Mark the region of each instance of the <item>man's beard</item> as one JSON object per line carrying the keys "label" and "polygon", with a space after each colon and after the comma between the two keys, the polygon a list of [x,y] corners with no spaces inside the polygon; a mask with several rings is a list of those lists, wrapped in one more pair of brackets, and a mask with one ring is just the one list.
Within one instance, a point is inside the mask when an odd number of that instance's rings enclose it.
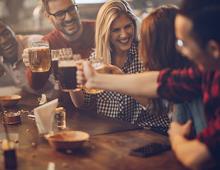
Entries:
{"label": "man's beard", "polygon": [[[78,32],[80,31],[80,23],[78,19],[73,19],[69,21],[64,21],[63,25],[62,23],[61,25],[63,33],[68,36],[73,36]],[[69,31],[68,29],[69,25],[71,27],[72,25],[73,30]]]}

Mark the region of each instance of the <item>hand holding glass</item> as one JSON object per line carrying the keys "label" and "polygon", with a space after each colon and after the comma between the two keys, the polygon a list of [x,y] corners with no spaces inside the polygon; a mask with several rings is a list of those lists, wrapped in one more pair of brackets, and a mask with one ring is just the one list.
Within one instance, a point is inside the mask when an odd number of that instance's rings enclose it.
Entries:
{"label": "hand holding glass", "polygon": [[39,42],[34,42],[32,43],[32,47],[28,49],[29,62],[30,68],[32,72],[45,72],[49,71],[49,70],[51,66],[51,59],[49,46],[48,42],[42,41],[37,41]]}
{"label": "hand holding glass", "polygon": [[59,80],[63,91],[67,91],[72,90],[76,91],[80,90],[77,86],[76,76],[77,66],[77,61],[80,60],[73,57],[75,56],[69,53],[65,53],[65,55],[61,55],[58,57],[60,57],[58,61],[58,78]]}
{"label": "hand holding glass", "polygon": [[[99,73],[105,73],[105,68],[103,62],[104,61],[100,58],[94,58],[89,60],[92,66],[95,70],[96,71]],[[102,92],[104,91],[100,89],[90,88],[83,87],[83,89],[84,89],[86,93],[93,94],[97,94]]]}

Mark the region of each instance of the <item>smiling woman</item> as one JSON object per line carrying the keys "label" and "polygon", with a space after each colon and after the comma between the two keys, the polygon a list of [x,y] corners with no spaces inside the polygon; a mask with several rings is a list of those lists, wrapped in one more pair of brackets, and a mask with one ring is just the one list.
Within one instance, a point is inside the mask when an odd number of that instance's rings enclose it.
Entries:
{"label": "smiling woman", "polygon": [[[137,37],[137,18],[134,14],[129,4],[124,0],[109,0],[103,4],[98,13],[96,21],[96,32],[95,36],[96,44],[95,52],[90,56],[90,60],[101,59],[106,64],[105,67],[113,70],[120,74],[125,74],[136,73],[144,71],[144,68],[138,57],[138,52],[137,48],[138,44]],[[84,91],[82,92],[70,92],[72,100],[75,106],[85,109],[91,109],[91,107],[95,106],[96,112],[105,116],[120,119],[144,127],[159,128],[162,132],[167,130],[169,120],[166,114],[160,115],[154,115],[150,104],[149,106],[148,100],[134,96],[133,97],[110,91],[105,91],[95,95],[89,94]],[[142,116],[146,114],[146,118]],[[144,109],[143,105],[146,106]]]}

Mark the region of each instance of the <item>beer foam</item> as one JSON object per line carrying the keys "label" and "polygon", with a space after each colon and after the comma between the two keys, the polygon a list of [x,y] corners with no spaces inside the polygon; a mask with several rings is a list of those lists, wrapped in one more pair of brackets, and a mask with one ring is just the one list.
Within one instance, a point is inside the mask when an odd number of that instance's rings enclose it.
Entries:
{"label": "beer foam", "polygon": [[40,47],[29,47],[28,50],[35,50],[33,51],[42,50],[48,50],[49,48],[50,47],[42,46]]}
{"label": "beer foam", "polygon": [[76,62],[73,60],[64,60],[66,61],[59,60],[58,63],[58,67],[69,67],[76,66]]}
{"label": "beer foam", "polygon": [[54,58],[56,57],[52,58],[52,61],[58,61],[59,60],[58,57]]}

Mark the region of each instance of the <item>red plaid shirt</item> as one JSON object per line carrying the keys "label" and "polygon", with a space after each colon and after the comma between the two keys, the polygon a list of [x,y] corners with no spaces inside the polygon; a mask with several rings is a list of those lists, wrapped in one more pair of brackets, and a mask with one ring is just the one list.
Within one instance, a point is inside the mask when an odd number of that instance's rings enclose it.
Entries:
{"label": "red plaid shirt", "polygon": [[185,101],[189,101],[195,98],[202,97],[205,109],[205,114],[207,121],[207,127],[198,135],[198,139],[202,142],[206,144],[210,152],[213,156],[219,163],[220,159],[220,71],[214,71],[210,72],[202,73],[195,69],[189,68],[191,69],[177,70],[172,70],[168,69],[161,71],[158,80],[158,94],[162,97],[177,103]]}

